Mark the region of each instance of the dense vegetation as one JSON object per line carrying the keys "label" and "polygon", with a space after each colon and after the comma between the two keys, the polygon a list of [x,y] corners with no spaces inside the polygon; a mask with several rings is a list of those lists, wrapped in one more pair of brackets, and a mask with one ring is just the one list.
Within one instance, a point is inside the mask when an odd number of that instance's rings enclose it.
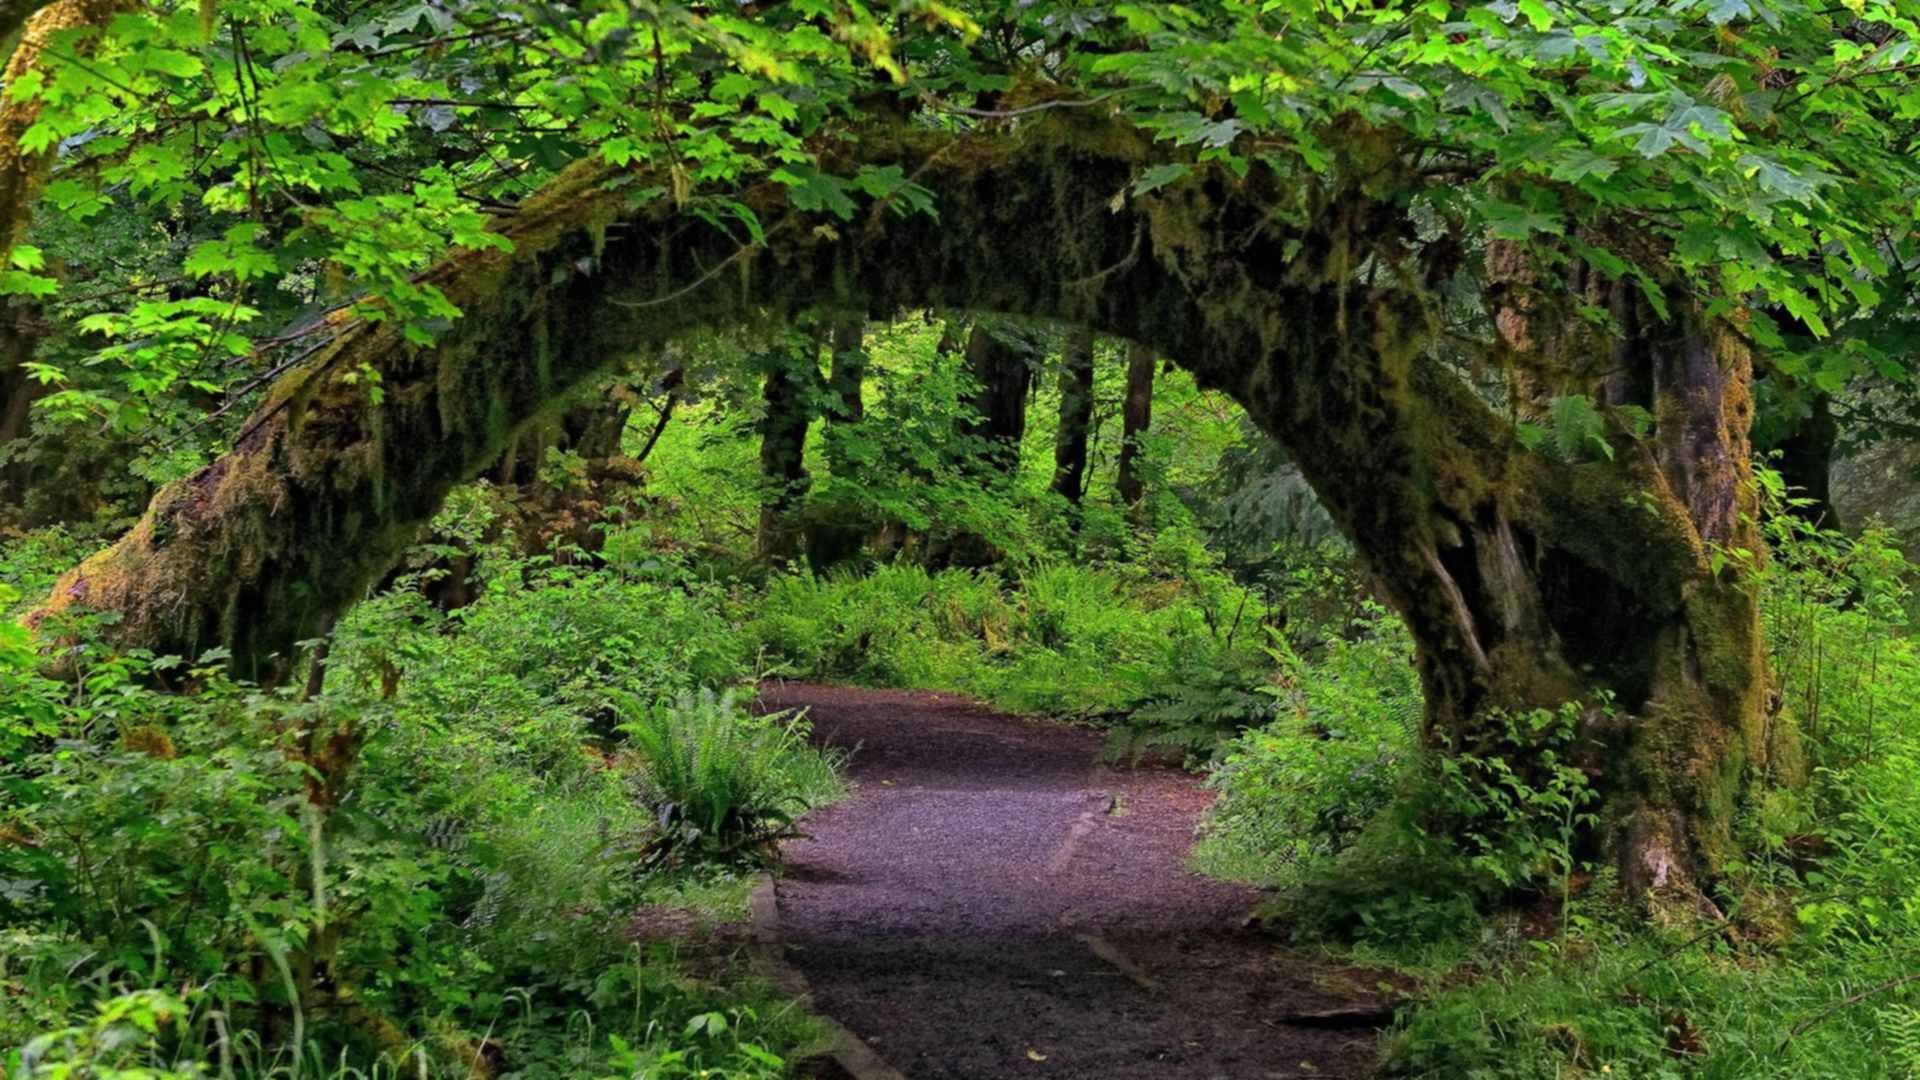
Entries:
{"label": "dense vegetation", "polygon": [[824,1031],[720,950],[625,946],[624,922],[649,904],[738,919],[750,874],[843,783],[801,716],[760,714],[755,684],[784,677],[964,691],[1009,709],[1102,726],[1114,763],[1186,762],[1218,791],[1194,865],[1269,888],[1275,932],[1413,974],[1424,988],[1382,1042],[1388,1067],[1415,1075],[1899,1075],[1920,1071],[1920,714],[1909,566],[1893,531],[1833,514],[1834,460],[1911,439],[1920,10],[1907,0],[1135,3],[488,4],[53,0],[0,11],[10,50],[0,113],[0,837],[0,1061],[20,1076],[275,1075],[786,1076]]}

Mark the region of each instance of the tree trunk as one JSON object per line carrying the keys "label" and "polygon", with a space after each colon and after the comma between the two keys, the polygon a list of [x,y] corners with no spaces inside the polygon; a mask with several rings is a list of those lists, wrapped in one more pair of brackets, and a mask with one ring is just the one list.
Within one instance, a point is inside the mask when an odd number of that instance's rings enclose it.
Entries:
{"label": "tree trunk", "polygon": [[864,418],[863,388],[868,366],[868,358],[864,344],[864,320],[846,319],[834,325],[831,340],[832,357],[827,386],[831,396],[833,411],[831,417],[832,421],[857,423]]}
{"label": "tree trunk", "polygon": [[1060,411],[1055,446],[1055,467],[1051,490],[1078,506],[1083,494],[1094,403],[1093,333],[1077,328],[1068,334],[1062,350],[1062,370],[1059,381]]}
{"label": "tree trunk", "polygon": [[[0,98],[0,266],[6,266],[15,245],[25,237],[34,204],[48,180],[56,155],[54,147],[30,154],[21,149],[21,139],[40,118],[41,96],[16,97],[9,93]],[[61,0],[50,4],[42,0],[0,0],[0,39],[11,47],[0,82],[9,88],[42,66],[42,53],[55,35],[78,30],[103,28],[126,5],[118,0]],[[0,353],[0,448],[27,435],[31,403],[54,388],[27,379],[23,364],[33,358],[38,339],[35,318],[10,303]],[[14,524],[28,525],[83,516],[73,491],[62,492],[51,502],[60,508],[29,513],[26,506],[31,471],[20,463],[0,460],[0,505],[14,508]],[[69,42],[67,63],[80,63],[93,53],[99,34],[89,34]],[[95,494],[90,489],[81,494],[81,503]]]}
{"label": "tree trunk", "polygon": [[[338,323],[333,340],[275,386],[226,457],[160,492],[130,535],[61,579],[35,622],[72,606],[112,611],[114,640],[184,655],[224,642],[242,674],[259,669],[360,595],[455,484],[496,459],[511,432],[607,364],[706,328],[790,320],[806,310],[842,310],[880,319],[904,310],[963,310],[1055,319],[1135,341],[1188,367],[1200,385],[1228,393],[1291,452],[1414,636],[1431,739],[1458,749],[1489,745],[1502,712],[1612,696],[1612,719],[1592,707],[1593,769],[1609,800],[1605,838],[1629,888],[1697,900],[1732,853],[1732,813],[1755,779],[1792,775],[1791,732],[1768,716],[1768,674],[1748,565],[1760,555],[1747,462],[1751,360],[1737,332],[1676,291],[1668,324],[1615,299],[1627,337],[1597,369],[1628,364],[1655,426],[1643,441],[1617,434],[1613,460],[1561,461],[1528,449],[1472,385],[1433,357],[1450,260],[1417,253],[1421,228],[1401,201],[1368,195],[1418,184],[1375,139],[1360,139],[1313,181],[1196,163],[1187,179],[1116,202],[1142,168],[1170,151],[1118,120],[1062,109],[1026,121],[1018,135],[885,130],[836,142],[835,170],[896,163],[937,196],[940,216],[875,217],[876,227],[821,229],[773,183],[741,193],[765,224],[765,246],[751,250],[661,199],[631,209],[603,163],[576,164],[498,226],[514,250],[457,253],[423,276],[466,313],[430,348],[410,347],[393,324]],[[386,394],[377,407],[350,377],[363,362],[379,369]],[[1395,266],[1363,282],[1354,266]]]}
{"label": "tree trunk", "polygon": [[[1734,854],[1733,813],[1755,779],[1796,769],[1791,735],[1768,715],[1770,679],[1746,559],[1765,557],[1754,523],[1748,444],[1751,362],[1741,338],[1674,295],[1675,322],[1659,323],[1633,289],[1615,288],[1616,317],[1631,335],[1615,350],[1659,425],[1645,444],[1617,434],[1615,458],[1565,463],[1519,449],[1507,427],[1462,380],[1420,356],[1424,313],[1405,298],[1382,295],[1302,314],[1292,364],[1246,384],[1241,396],[1264,426],[1287,446],[1413,632],[1431,742],[1458,750],[1491,747],[1510,713],[1582,702],[1606,808],[1605,839],[1629,892],[1705,906],[1705,888]],[[1746,552],[1719,565],[1715,552]]]}
{"label": "tree trunk", "polygon": [[818,343],[808,339],[789,349],[775,352],[765,357],[766,369],[763,386],[763,415],[758,426],[761,442],[759,459],[764,493],[756,542],[757,557],[783,563],[795,554],[801,535],[793,520],[793,513],[803,499],[810,480],[804,462],[807,431],[812,422],[811,399],[819,387]]}
{"label": "tree trunk", "polygon": [[977,387],[967,402],[976,417],[963,427],[963,434],[982,442],[978,458],[983,478],[1009,477],[1018,469],[1021,443],[1025,429],[1027,400],[1034,373],[1028,352],[1008,342],[1009,331],[983,320],[975,324],[966,343],[965,357],[967,368]]}
{"label": "tree trunk", "polygon": [[1117,489],[1123,503],[1129,506],[1137,505],[1144,496],[1144,486],[1140,471],[1141,440],[1150,429],[1152,400],[1157,358],[1151,349],[1137,342],[1131,342],[1128,348],[1128,368],[1125,400],[1123,407],[1123,440],[1118,459]]}
{"label": "tree trunk", "polygon": [[24,364],[32,358],[36,336],[23,331],[20,309],[14,304],[0,305],[0,522],[19,525],[26,524],[26,503],[31,492],[32,472],[26,462],[14,459],[20,448],[14,444],[29,436],[32,404],[51,388],[29,378]]}
{"label": "tree trunk", "polygon": [[[31,216],[32,206],[48,180],[57,150],[51,146],[33,154],[20,150],[21,139],[40,118],[41,100],[38,95],[18,99],[9,94],[0,105],[0,260],[4,260],[23,237]],[[7,60],[1,80],[8,88],[41,66],[42,52],[56,35],[71,31],[106,28],[113,16],[129,6],[122,0],[62,0],[49,4],[25,0],[13,3],[0,2],[0,38],[8,37],[24,24],[23,34]],[[99,35],[90,33],[65,46],[82,61],[91,55]]]}
{"label": "tree trunk", "polygon": [[1831,474],[1840,430],[1832,413],[1830,395],[1816,391],[1811,393],[1809,414],[1801,419],[1792,434],[1775,447],[1781,452],[1778,467],[1793,496],[1806,502],[1792,506],[1793,512],[1810,523],[1826,529],[1838,530],[1845,528],[1832,499]]}

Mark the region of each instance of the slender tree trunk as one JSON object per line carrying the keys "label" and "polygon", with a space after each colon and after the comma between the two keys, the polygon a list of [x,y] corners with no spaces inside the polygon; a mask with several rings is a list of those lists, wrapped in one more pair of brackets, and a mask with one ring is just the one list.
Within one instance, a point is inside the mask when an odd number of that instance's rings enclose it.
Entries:
{"label": "slender tree trunk", "polygon": [[1078,506],[1083,494],[1094,403],[1094,338],[1091,331],[1076,328],[1068,334],[1062,349],[1062,369],[1059,382],[1060,410],[1055,447],[1055,468],[1051,486],[1053,491]]}
{"label": "slender tree trunk", "polygon": [[1006,330],[997,331],[985,319],[975,324],[965,346],[966,365],[978,387],[967,403],[977,416],[963,428],[963,434],[982,441],[980,459],[982,478],[1009,476],[1018,468],[1021,442],[1025,431],[1027,402],[1033,376],[1030,354],[1006,341]]}
{"label": "slender tree trunk", "polygon": [[1130,342],[1128,348],[1128,365],[1126,393],[1123,409],[1123,440],[1118,459],[1117,490],[1124,504],[1131,506],[1139,503],[1144,496],[1144,486],[1140,471],[1141,440],[1150,429],[1152,400],[1157,358],[1151,349],[1137,342]]}
{"label": "slender tree trunk", "polygon": [[684,369],[675,366],[662,377],[657,388],[661,393],[654,422],[634,459],[636,465],[643,465],[650,456],[669,424],[680,398],[680,390],[684,382]]}
{"label": "slender tree trunk", "polygon": [[863,388],[869,364],[864,342],[865,321],[849,319],[836,324],[832,331],[831,344],[832,353],[828,387],[833,403],[832,419],[836,422],[858,422],[864,418]]}
{"label": "slender tree trunk", "polygon": [[808,339],[792,348],[767,355],[763,389],[764,414],[759,425],[761,444],[759,459],[764,492],[756,544],[758,557],[783,562],[795,554],[801,537],[791,518],[803,499],[810,480],[804,462],[807,431],[813,419],[810,402],[819,385],[818,343]]}
{"label": "slender tree trunk", "polygon": [[32,404],[51,389],[28,378],[25,363],[31,359],[36,336],[23,332],[16,316],[21,314],[15,304],[0,305],[0,521],[24,518],[32,474],[25,462],[10,459],[9,451],[18,451],[14,444],[29,435]]}
{"label": "slender tree trunk", "polygon": [[1781,453],[1778,468],[1793,494],[1806,504],[1793,506],[1794,513],[1811,523],[1827,529],[1840,529],[1844,526],[1832,499],[1831,475],[1839,433],[1838,423],[1832,413],[1830,395],[1815,392],[1812,396],[1809,415],[1801,419],[1793,433],[1776,447]]}

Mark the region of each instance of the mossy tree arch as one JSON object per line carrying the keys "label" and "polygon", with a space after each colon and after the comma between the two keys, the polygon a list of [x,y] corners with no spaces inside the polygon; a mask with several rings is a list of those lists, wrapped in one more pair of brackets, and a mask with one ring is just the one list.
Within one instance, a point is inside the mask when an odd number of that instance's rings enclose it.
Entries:
{"label": "mossy tree arch", "polygon": [[[1730,852],[1730,808],[1775,752],[1766,705],[1768,679],[1754,598],[1734,569],[1717,568],[1716,547],[1756,550],[1747,460],[1749,358],[1740,336],[1677,293],[1669,321],[1622,307],[1627,339],[1610,347],[1580,335],[1532,334],[1561,348],[1613,348],[1636,375],[1627,391],[1657,418],[1652,436],[1608,461],[1562,462],[1522,449],[1501,412],[1430,352],[1438,327],[1431,294],[1460,264],[1440,246],[1410,256],[1415,225],[1393,194],[1415,184],[1364,130],[1327,176],[1367,178],[1347,184],[1206,171],[1142,197],[1129,186],[1164,151],[1118,121],[1054,113],[1011,134],[942,135],[883,127],[840,142],[829,165],[896,164],[937,196],[939,219],[878,204],[844,224],[795,210],[776,184],[739,193],[765,223],[765,242],[747,246],[664,199],[633,210],[605,167],[579,164],[498,227],[514,248],[450,257],[429,275],[466,314],[433,347],[412,347],[388,324],[341,323],[328,343],[278,384],[226,457],[160,493],[129,536],[64,577],[41,614],[79,605],[116,612],[123,641],[175,653],[226,644],[243,670],[258,673],[358,597],[391,564],[450,488],[495,460],[510,437],[606,365],[707,326],[785,322],[809,309],[879,317],[910,307],[1056,318],[1139,342],[1235,398],[1288,449],[1413,629],[1432,733],[1471,746],[1496,712],[1612,695],[1621,720],[1595,729],[1608,743],[1609,840],[1629,886],[1692,897]],[[378,369],[385,398],[370,405],[361,367]]]}

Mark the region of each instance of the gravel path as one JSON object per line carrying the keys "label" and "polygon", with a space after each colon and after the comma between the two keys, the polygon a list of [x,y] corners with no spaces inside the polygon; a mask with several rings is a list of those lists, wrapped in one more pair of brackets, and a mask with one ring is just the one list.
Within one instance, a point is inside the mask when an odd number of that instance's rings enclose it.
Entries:
{"label": "gravel path", "polygon": [[1183,867],[1193,827],[1209,800],[1191,775],[1167,770],[1110,770],[1097,765],[1098,734],[999,714],[955,695],[784,684],[762,688],[767,706],[809,708],[818,741],[853,750],[854,797],[807,819],[808,839],[788,843],[778,902],[790,962],[808,977],[816,1003],[913,1080],[1001,1080],[1012,1077],[1169,1080],[1364,1076],[1374,1057],[1373,1033],[1298,1026],[1281,1018],[1365,1003],[1346,979],[1240,925],[1257,896],[1250,890],[1197,877]]}

